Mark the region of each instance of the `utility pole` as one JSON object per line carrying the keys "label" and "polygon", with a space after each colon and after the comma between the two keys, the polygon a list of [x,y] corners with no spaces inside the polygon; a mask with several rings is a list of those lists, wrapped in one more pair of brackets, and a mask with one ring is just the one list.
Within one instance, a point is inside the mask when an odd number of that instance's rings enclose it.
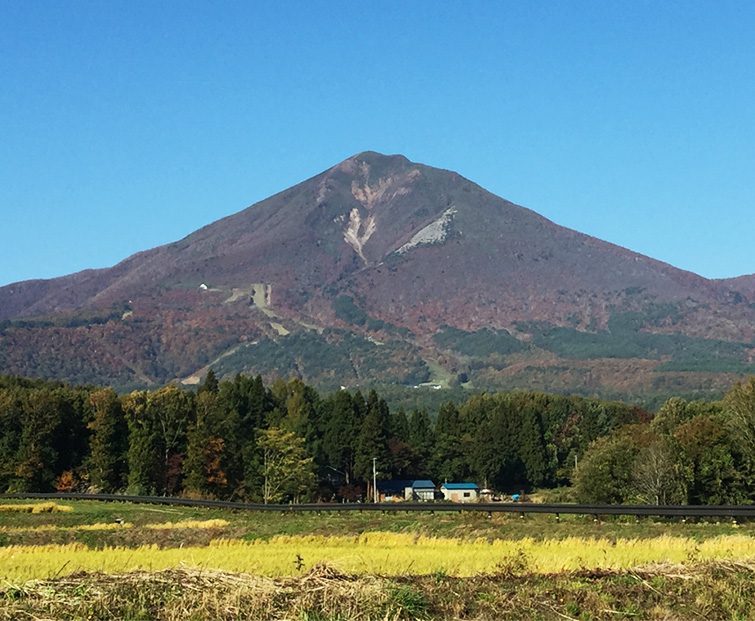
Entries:
{"label": "utility pole", "polygon": [[373,457],[372,462],[373,460],[373,502],[376,503],[378,502],[378,492],[376,484],[376,457]]}

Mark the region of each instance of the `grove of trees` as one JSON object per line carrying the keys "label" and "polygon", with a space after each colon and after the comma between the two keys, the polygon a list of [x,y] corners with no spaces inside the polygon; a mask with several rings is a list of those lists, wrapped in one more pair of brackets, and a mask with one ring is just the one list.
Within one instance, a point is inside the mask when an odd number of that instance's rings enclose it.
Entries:
{"label": "grove of trees", "polygon": [[576,469],[573,477],[575,498],[583,502],[610,503],[691,504],[737,504],[755,501],[755,376],[747,382],[736,384],[721,402],[688,402],[679,398],[668,399],[648,425],[628,425],[614,429],[610,434],[593,442]]}
{"label": "grove of trees", "polygon": [[[755,378],[734,388],[721,403],[687,402],[673,398],[655,415],[622,403],[530,392],[479,394],[460,404],[447,403],[431,414],[423,409],[392,411],[376,391],[342,390],[324,396],[297,378],[265,386],[260,376],[219,381],[211,370],[197,390],[185,390],[173,385],[121,395],[108,388],[77,386],[6,376],[0,378],[0,492],[93,491],[186,496],[266,502],[293,502],[368,497],[374,457],[381,479],[431,478],[435,481],[474,481],[502,492],[573,484],[577,500],[596,502],[705,503],[751,501],[755,471]],[[327,468],[340,472],[343,480],[335,485],[322,475]]]}

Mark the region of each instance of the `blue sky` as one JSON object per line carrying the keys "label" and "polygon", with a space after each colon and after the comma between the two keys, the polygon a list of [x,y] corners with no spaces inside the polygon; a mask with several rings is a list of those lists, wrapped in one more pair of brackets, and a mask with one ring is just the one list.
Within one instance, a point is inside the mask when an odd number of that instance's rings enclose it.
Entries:
{"label": "blue sky", "polygon": [[562,224],[713,279],[755,273],[752,229],[755,183],[755,6],[750,2],[651,1],[391,2],[178,2],[33,2],[6,0],[0,6],[0,284],[113,265],[133,253],[179,239],[194,230],[282,190],[364,150],[404,154],[412,160],[456,171],[491,191]]}

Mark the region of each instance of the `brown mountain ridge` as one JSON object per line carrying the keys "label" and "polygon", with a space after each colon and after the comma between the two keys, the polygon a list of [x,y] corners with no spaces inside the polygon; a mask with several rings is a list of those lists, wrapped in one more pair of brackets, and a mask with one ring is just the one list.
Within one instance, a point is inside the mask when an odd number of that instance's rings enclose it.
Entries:
{"label": "brown mountain ridge", "polygon": [[566,228],[492,194],[455,173],[411,162],[404,157],[365,152],[350,158],[316,176],[233,215],[214,222],[179,241],[133,255],[110,269],[90,270],[55,279],[16,283],[0,288],[0,372],[131,387],[177,380],[194,383],[210,365],[227,376],[243,370],[267,377],[297,375],[316,384],[347,385],[380,382],[408,384],[469,382],[478,387],[517,387],[569,392],[624,394],[667,389],[720,390],[754,369],[755,277],[713,281]]}

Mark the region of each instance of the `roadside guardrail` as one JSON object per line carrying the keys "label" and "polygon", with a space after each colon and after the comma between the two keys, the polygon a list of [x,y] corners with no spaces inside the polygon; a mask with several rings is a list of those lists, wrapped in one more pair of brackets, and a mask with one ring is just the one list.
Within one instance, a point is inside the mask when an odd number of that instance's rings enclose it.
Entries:
{"label": "roadside guardrail", "polygon": [[122,502],[212,508],[224,508],[247,511],[288,512],[337,512],[360,511],[397,512],[423,512],[427,513],[444,512],[468,512],[530,514],[552,514],[558,516],[563,514],[591,515],[596,517],[604,515],[661,516],[686,518],[699,517],[755,518],[755,505],[626,505],[505,502],[483,503],[411,503],[407,502],[269,504],[154,496],[139,496],[115,494],[53,493],[16,493],[12,494],[0,494],[0,499],[92,500],[97,501]]}

